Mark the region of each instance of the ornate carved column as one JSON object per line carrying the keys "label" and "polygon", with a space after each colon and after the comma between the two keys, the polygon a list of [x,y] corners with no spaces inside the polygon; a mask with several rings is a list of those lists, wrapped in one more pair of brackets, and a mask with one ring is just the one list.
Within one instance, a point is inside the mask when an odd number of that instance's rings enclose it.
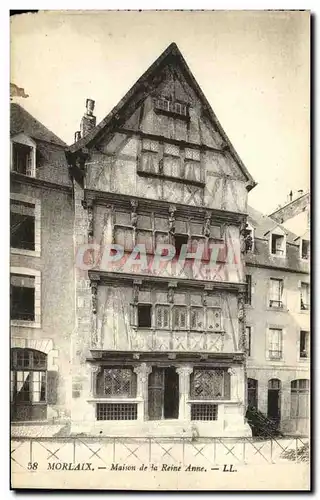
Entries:
{"label": "ornate carved column", "polygon": [[228,373],[230,376],[230,399],[233,401],[238,401],[239,399],[239,382],[238,378],[239,374],[239,370],[238,370],[233,367],[228,369]]}
{"label": "ornate carved column", "polygon": [[138,420],[147,420],[148,412],[148,377],[152,370],[152,366],[145,363],[141,363],[140,365],[134,368],[134,371],[137,375],[137,397],[142,398],[143,402],[138,404]]}
{"label": "ornate carved column", "polygon": [[83,208],[87,210],[88,226],[87,225],[88,242],[90,243],[92,240],[94,232],[94,215],[93,204],[93,200],[89,199],[90,200],[84,200],[83,203]]}
{"label": "ornate carved column", "polygon": [[205,214],[205,218],[204,222],[203,231],[204,236],[208,239],[210,236],[210,231],[211,217],[211,213],[208,211],[206,211]]}
{"label": "ornate carved column", "polygon": [[190,387],[190,375],[193,371],[193,367],[189,365],[183,365],[176,369],[179,376],[179,420],[190,420],[190,410],[191,410],[190,406],[187,402],[189,397]]}
{"label": "ornate carved column", "polygon": [[96,384],[97,376],[101,368],[99,365],[91,364],[90,367],[91,374],[90,389],[90,395],[92,398],[95,397],[96,393]]}
{"label": "ornate carved column", "polygon": [[98,286],[99,278],[90,280],[91,286],[92,310],[92,318],[91,339],[91,346],[93,347],[97,347],[101,344],[101,339],[98,338],[97,323],[97,304]]}
{"label": "ornate carved column", "polygon": [[240,351],[246,352],[247,348],[246,334],[245,319],[245,293],[243,292],[239,292],[238,297],[238,314],[239,330],[239,334],[238,347]]}
{"label": "ornate carved column", "polygon": [[175,233],[175,217],[176,207],[172,205],[170,205],[169,210],[169,233],[172,239]]}

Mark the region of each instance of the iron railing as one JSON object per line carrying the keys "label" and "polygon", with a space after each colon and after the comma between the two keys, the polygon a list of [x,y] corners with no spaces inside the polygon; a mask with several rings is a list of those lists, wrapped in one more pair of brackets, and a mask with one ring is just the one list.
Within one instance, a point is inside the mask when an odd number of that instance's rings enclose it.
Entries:
{"label": "iron railing", "polygon": [[309,461],[309,439],[305,437],[289,437],[277,439],[199,437],[200,438],[180,437],[102,437],[83,436],[71,437],[55,437],[13,437],[11,441],[12,445],[11,459],[13,471],[31,471],[33,466],[36,471],[59,470],[66,464],[91,463],[92,468],[114,470],[115,465],[136,466],[156,464],[160,467],[164,464],[175,466],[179,465],[184,466],[190,464],[194,466],[205,467],[223,466],[227,464],[273,464],[295,462],[301,461],[302,451],[304,456],[303,461]]}

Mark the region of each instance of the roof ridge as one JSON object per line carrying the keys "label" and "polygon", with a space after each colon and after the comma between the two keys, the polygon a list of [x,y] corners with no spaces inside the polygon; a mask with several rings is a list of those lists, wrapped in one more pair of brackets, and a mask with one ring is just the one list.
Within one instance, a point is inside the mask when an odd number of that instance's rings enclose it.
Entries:
{"label": "roof ridge", "polygon": [[[9,105],[14,108],[18,108],[20,112],[24,113],[27,117],[28,119],[34,121],[32,122],[36,122],[37,127],[44,129],[45,131],[51,135],[52,135],[55,140],[56,141],[52,141],[38,138],[38,140],[41,140],[45,142],[61,146],[62,147],[66,148],[69,146],[64,141],[45,125],[36,118],[28,111],[22,106],[19,103],[13,102]],[[33,136],[30,133],[26,135],[28,135]],[[22,129],[19,133],[23,132]],[[12,116],[12,113],[10,113],[10,116]]]}

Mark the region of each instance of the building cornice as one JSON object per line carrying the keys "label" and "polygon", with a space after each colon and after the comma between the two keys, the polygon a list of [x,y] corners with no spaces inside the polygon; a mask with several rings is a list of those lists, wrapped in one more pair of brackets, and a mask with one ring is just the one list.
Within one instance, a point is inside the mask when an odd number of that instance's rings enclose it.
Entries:
{"label": "building cornice", "polygon": [[142,284],[139,286],[147,287],[153,285],[163,286],[166,287],[174,285],[178,288],[188,289],[202,289],[206,291],[213,291],[215,290],[231,292],[244,292],[246,288],[246,283],[236,282],[224,282],[189,279],[183,279],[172,277],[172,278],[165,276],[151,276],[140,274],[121,273],[97,270],[91,270],[87,272],[90,280],[98,282],[102,285],[114,285],[115,282],[130,285],[128,286],[133,286],[135,281],[139,280]]}
{"label": "building cornice", "polygon": [[212,218],[217,221],[234,223],[238,225],[244,222],[247,218],[247,214],[240,212],[239,213],[198,206],[193,206],[161,200],[142,198],[114,192],[108,192],[86,189],[84,191],[84,200],[89,204],[113,205],[115,207],[122,208],[131,211],[131,202],[134,201],[138,202],[139,209],[148,212],[153,211],[167,215],[172,206],[176,208],[175,216],[182,216],[191,217],[194,219],[202,220],[206,213],[210,213]]}
{"label": "building cornice", "polygon": [[15,172],[11,172],[10,175],[11,184],[15,182],[22,184],[26,184],[45,189],[49,189],[62,191],[72,195],[72,187],[70,186],[63,185],[44,180],[32,177]]}
{"label": "building cornice", "polygon": [[292,272],[290,273],[309,275],[310,273],[311,272],[291,268],[276,266],[269,264],[264,264],[254,263],[246,261],[245,264],[248,267],[253,267],[260,268],[271,269],[279,271]]}

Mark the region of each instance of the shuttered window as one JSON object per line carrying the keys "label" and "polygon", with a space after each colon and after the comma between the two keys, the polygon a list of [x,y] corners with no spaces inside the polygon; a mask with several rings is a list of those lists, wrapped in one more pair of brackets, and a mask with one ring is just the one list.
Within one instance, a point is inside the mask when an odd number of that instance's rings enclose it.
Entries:
{"label": "shuttered window", "polygon": [[291,418],[309,418],[309,380],[305,379],[300,379],[291,381]]}

